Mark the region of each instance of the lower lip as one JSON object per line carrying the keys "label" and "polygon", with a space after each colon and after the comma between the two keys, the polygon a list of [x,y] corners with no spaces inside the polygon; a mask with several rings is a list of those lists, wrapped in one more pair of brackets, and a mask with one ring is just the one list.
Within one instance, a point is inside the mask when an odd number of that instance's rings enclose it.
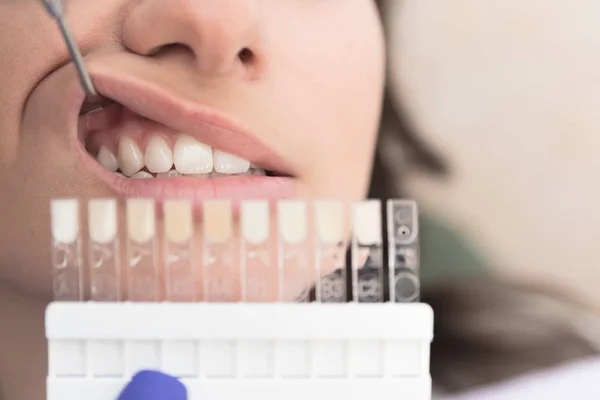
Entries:
{"label": "lower lip", "polygon": [[237,176],[208,179],[183,177],[169,178],[129,179],[116,175],[112,179],[112,185],[118,194],[128,197],[142,197],[153,198],[159,202],[172,198],[179,198],[190,199],[197,206],[208,200],[227,200],[236,205],[245,200],[265,200],[274,201],[293,197],[295,193],[295,182],[293,178],[286,178],[259,176]]}
{"label": "lower lip", "polygon": [[137,179],[126,178],[106,170],[90,156],[84,148],[80,146],[81,163],[114,191],[116,195],[127,198],[151,198],[160,203],[168,199],[188,199],[198,208],[204,201],[215,200],[228,200],[237,210],[240,202],[248,200],[263,200],[274,201],[293,198],[297,195],[296,179],[287,177],[247,176],[222,177],[213,179],[186,177]]}

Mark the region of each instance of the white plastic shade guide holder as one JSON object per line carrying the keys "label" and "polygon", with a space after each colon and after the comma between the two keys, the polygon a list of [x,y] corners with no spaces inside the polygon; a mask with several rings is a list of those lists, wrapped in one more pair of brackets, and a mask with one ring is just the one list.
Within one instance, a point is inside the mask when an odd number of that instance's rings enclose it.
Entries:
{"label": "white plastic shade guide holder", "polygon": [[46,316],[46,330],[49,346],[48,400],[114,400],[135,373],[144,369],[156,369],[180,378],[187,388],[190,400],[269,399],[323,399],[342,398],[352,400],[399,398],[409,400],[429,400],[431,396],[431,381],[429,371],[429,352],[433,331],[433,312],[427,305],[419,303],[398,304],[388,303],[379,304],[353,303],[342,304],[276,303],[94,303],[65,302],[50,304]]}
{"label": "white plastic shade guide holder", "polygon": [[[202,204],[201,229],[196,229],[196,213],[188,200],[166,200],[160,207],[148,199],[126,199],[123,232],[119,232],[119,203],[112,199],[94,199],[83,208],[78,200],[65,199],[52,202],[52,266],[56,301],[47,310],[46,327],[49,350],[48,400],[114,400],[133,375],[144,369],[156,369],[180,378],[189,391],[191,400],[224,400],[242,396],[247,399],[381,399],[430,400],[429,351],[433,333],[433,313],[427,305],[418,303],[419,253],[418,209],[413,201],[391,200],[387,202],[388,276],[384,277],[382,203],[373,199],[348,206],[340,201],[323,200],[312,203],[293,200],[278,201],[275,207],[265,201],[243,201],[236,216],[231,202],[216,200]],[[88,223],[87,252],[83,251],[81,229],[86,210]],[[351,277],[346,277],[346,249],[350,231]],[[389,277],[391,302],[384,303],[383,280]],[[84,289],[84,276],[89,275],[89,298]],[[315,299],[307,297],[313,282]]]}

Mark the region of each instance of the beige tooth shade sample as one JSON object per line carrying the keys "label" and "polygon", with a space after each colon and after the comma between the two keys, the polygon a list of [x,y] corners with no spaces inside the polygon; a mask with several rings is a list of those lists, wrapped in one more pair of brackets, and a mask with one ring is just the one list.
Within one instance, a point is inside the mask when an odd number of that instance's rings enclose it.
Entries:
{"label": "beige tooth shade sample", "polygon": [[117,232],[117,204],[115,199],[92,199],[88,204],[89,231],[90,235],[90,239],[94,242],[101,244],[106,244],[115,240]]}
{"label": "beige tooth shade sample", "polygon": [[324,243],[337,244],[343,240],[344,232],[344,213],[343,204],[338,201],[319,201],[315,203],[315,214],[317,230],[320,240]]}
{"label": "beige tooth shade sample", "polygon": [[230,201],[224,201],[213,200],[204,202],[204,235],[210,242],[221,243],[228,241],[233,235],[233,229],[232,206]]}
{"label": "beige tooth shade sample", "polygon": [[292,244],[296,244],[301,242],[306,239],[307,231],[307,208],[305,202],[301,201],[284,200],[278,203],[278,219],[279,231],[285,242]]}
{"label": "beige tooth shade sample", "polygon": [[165,224],[165,233],[168,240],[174,243],[184,243],[191,239],[193,235],[193,218],[191,202],[187,200],[168,200],[164,202]]}
{"label": "beige tooth shade sample", "polygon": [[156,229],[155,212],[155,204],[153,200],[149,199],[129,199],[127,202],[127,233],[130,240],[137,243],[145,243],[150,241],[154,238]]}
{"label": "beige tooth shade sample", "polygon": [[241,227],[242,235],[247,242],[254,244],[259,244],[268,240],[270,224],[269,214],[270,214],[268,201],[244,201],[241,206]]}
{"label": "beige tooth shade sample", "polygon": [[369,200],[353,204],[353,234],[355,239],[358,243],[363,245],[378,244],[382,243],[381,220],[381,202],[377,200]]}

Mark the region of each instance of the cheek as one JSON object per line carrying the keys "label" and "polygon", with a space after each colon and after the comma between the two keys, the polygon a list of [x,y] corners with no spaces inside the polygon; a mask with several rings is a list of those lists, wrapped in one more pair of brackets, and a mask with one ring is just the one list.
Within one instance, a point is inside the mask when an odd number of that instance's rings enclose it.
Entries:
{"label": "cheek", "polygon": [[279,85],[279,94],[288,104],[278,104],[278,119],[293,130],[294,135],[286,134],[289,148],[292,142],[294,150],[291,156],[301,165],[301,169],[312,175],[318,175],[318,181],[324,186],[339,183],[343,175],[352,175],[358,186],[364,187],[368,179],[373,149],[378,129],[384,80],[385,64],[383,34],[376,10],[371,1],[357,0],[341,1],[333,0],[317,5],[312,2],[311,9],[298,11],[296,16],[278,26],[273,26],[269,36],[272,40],[274,73]]}

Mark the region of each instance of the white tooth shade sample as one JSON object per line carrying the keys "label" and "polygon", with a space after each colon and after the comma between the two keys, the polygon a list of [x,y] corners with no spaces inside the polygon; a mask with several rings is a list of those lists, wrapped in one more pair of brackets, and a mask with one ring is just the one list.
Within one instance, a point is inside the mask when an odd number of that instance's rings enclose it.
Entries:
{"label": "white tooth shade sample", "polygon": [[369,200],[353,204],[353,217],[352,221],[353,225],[353,234],[357,242],[362,245],[379,244],[382,242],[381,220],[381,202],[378,200]]}
{"label": "white tooth shade sample", "polygon": [[61,243],[73,243],[78,239],[80,230],[79,201],[75,199],[52,200],[51,206],[52,228],[52,234],[55,241]]}
{"label": "white tooth shade sample", "polygon": [[154,201],[149,199],[127,199],[127,233],[130,240],[137,243],[145,243],[153,239],[156,232],[155,207]]}
{"label": "white tooth shade sample", "polygon": [[302,201],[285,200],[278,203],[278,222],[280,235],[287,243],[294,244],[299,243],[306,239],[307,233],[307,211],[306,202]]}
{"label": "white tooth shade sample", "polygon": [[244,239],[253,244],[259,244],[264,242],[268,239],[270,226],[269,209],[269,203],[266,201],[244,201],[241,206],[241,229]]}
{"label": "white tooth shade sample", "polygon": [[117,234],[117,204],[115,200],[109,199],[92,199],[88,204],[89,231],[91,240],[98,243],[103,244],[113,241]]}
{"label": "white tooth shade sample", "polygon": [[343,204],[338,201],[331,201],[323,200],[315,203],[315,214],[317,231],[320,240],[325,243],[336,243],[341,242],[344,238],[344,211]]}

